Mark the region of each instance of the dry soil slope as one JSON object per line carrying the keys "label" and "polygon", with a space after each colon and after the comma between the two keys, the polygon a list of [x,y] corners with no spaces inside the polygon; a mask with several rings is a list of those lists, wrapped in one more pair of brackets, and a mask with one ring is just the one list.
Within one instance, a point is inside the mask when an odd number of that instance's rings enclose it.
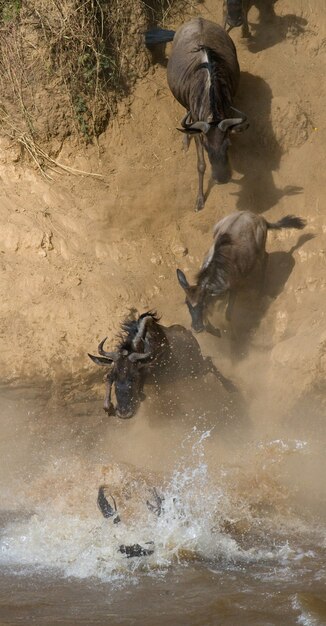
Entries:
{"label": "dry soil slope", "polygon": [[[51,183],[19,164],[3,140],[1,154],[1,228],[0,232],[1,268],[1,379],[13,381],[36,375],[53,381],[73,373],[77,382],[95,371],[85,356],[105,334],[113,341],[120,320],[130,308],[158,308],[165,323],[190,323],[175,276],[176,265],[193,275],[209,245],[214,221],[236,209],[251,209],[275,220],[290,212],[308,219],[307,231],[316,237],[297,245],[299,233],[291,231],[269,235],[268,248],[273,254],[269,274],[271,286],[258,327],[247,334],[242,358],[236,358],[230,328],[217,316],[224,331],[222,341],[205,335],[201,339],[203,349],[214,356],[224,372],[236,378],[253,402],[253,416],[273,403],[272,414],[289,410],[303,394],[322,395],[326,354],[325,313],[325,245],[324,191],[325,165],[324,94],[325,42],[324,35],[325,9],[323,0],[282,0],[276,4],[277,21],[259,28],[257,12],[253,8],[249,17],[257,39],[250,42],[241,39],[239,31],[233,31],[243,74],[237,102],[250,118],[250,130],[235,139],[232,149],[234,176],[230,185],[212,188],[204,210],[198,215],[193,212],[197,183],[194,147],[184,156],[177,127],[183,112],[168,91],[164,66],[154,66],[128,101],[122,103],[118,116],[100,139],[99,154],[94,147],[85,152],[66,142],[59,159],[73,166],[103,173],[104,182],[88,177],[56,177]],[[204,17],[221,21],[221,6],[210,0],[197,8]]]}

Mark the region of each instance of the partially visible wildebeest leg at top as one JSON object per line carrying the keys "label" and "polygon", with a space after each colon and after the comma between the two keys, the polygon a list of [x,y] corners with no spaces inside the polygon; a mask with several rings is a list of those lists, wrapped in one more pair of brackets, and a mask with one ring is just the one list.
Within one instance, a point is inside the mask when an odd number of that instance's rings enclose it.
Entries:
{"label": "partially visible wildebeest leg at top", "polygon": [[195,207],[195,211],[201,210],[204,206],[205,201],[204,198],[203,185],[204,175],[206,168],[203,145],[201,139],[199,135],[195,135],[195,139],[197,152],[197,165],[199,186],[198,187],[198,193]]}
{"label": "partially visible wildebeest leg at top", "polygon": [[236,291],[234,290],[230,290],[229,293],[228,302],[226,310],[226,317],[227,321],[231,321],[232,313],[233,308],[236,297]]}
{"label": "partially visible wildebeest leg at top", "polygon": [[243,16],[244,20],[243,22],[241,34],[243,38],[247,38],[251,37],[251,34],[249,29],[248,20],[248,15],[249,5],[248,1],[244,0],[243,5]]}
{"label": "partially visible wildebeest leg at top", "polygon": [[223,27],[228,33],[230,29],[227,29],[228,24],[227,23],[227,5],[226,0],[224,0],[223,3]]}

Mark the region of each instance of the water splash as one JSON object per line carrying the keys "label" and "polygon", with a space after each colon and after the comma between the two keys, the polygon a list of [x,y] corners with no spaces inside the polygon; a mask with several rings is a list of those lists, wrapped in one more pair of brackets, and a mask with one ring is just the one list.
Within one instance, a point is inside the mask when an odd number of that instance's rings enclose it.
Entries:
{"label": "water splash", "polygon": [[[120,465],[110,472],[110,485],[116,496],[122,523],[114,525],[111,519],[103,519],[96,508],[94,499],[89,507],[79,508],[81,483],[75,495],[72,491],[80,469],[71,463],[69,478],[66,465],[58,463],[51,467],[58,480],[65,471],[64,489],[59,499],[38,501],[34,514],[25,519],[12,521],[2,531],[0,558],[2,564],[56,569],[66,576],[81,578],[93,577],[119,582],[127,578],[136,578],[140,572],[163,572],[176,563],[188,563],[195,560],[212,564],[221,563],[226,566],[271,561],[282,563],[300,558],[300,550],[275,530],[277,525],[297,524],[296,520],[286,515],[288,508],[278,506],[287,498],[284,488],[276,482],[282,460],[289,453],[306,451],[306,442],[288,442],[282,441],[260,442],[255,445],[255,460],[248,468],[245,463],[221,465],[216,473],[212,473],[206,459],[206,446],[212,436],[212,430],[200,431],[196,426],[186,437],[179,461],[169,478],[161,478],[161,484],[156,485],[162,504],[159,511],[146,507],[146,500],[153,496],[153,483],[149,478]],[[149,556],[129,559],[119,551],[119,546],[137,544],[144,546],[154,541],[154,553]],[[266,497],[270,507],[266,510]]]}

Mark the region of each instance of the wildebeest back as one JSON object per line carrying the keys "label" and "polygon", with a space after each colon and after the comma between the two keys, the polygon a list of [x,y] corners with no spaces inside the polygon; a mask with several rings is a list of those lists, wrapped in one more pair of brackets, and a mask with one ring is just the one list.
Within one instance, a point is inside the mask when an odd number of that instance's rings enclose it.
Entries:
{"label": "wildebeest back", "polygon": [[207,119],[207,111],[213,116],[210,105],[210,93],[211,77],[209,69],[209,61],[205,48],[212,50],[217,56],[220,75],[225,83],[225,87],[229,94],[227,100],[231,101],[238,87],[240,72],[235,47],[232,40],[222,27],[211,21],[200,18],[194,18],[179,28],[174,37],[172,50],[167,69],[167,78],[170,89],[177,100],[187,109],[191,110],[193,121]]}

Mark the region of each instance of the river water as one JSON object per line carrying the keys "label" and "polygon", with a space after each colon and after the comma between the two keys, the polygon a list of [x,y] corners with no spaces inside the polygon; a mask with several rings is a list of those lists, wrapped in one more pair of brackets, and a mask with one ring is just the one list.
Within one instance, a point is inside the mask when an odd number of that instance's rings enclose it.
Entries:
{"label": "river water", "polygon": [[[254,426],[235,411],[222,416],[212,410],[186,412],[172,418],[167,414],[154,419],[146,402],[132,420],[122,421],[104,414],[98,401],[79,400],[69,405],[51,400],[51,389],[28,387],[3,391],[1,404],[2,426],[1,451],[0,625],[36,624],[145,625],[247,625],[318,626],[326,623],[325,572],[326,568],[325,501],[323,440],[315,427],[313,436],[309,434],[309,425],[299,428],[267,427],[261,415],[261,427]],[[117,525],[102,516],[96,505],[98,486],[105,483],[107,497],[114,496],[121,520]],[[153,546],[153,555],[129,559],[118,550],[120,545]],[[162,500],[160,515],[147,505],[147,500],[155,506],[155,492]]]}

